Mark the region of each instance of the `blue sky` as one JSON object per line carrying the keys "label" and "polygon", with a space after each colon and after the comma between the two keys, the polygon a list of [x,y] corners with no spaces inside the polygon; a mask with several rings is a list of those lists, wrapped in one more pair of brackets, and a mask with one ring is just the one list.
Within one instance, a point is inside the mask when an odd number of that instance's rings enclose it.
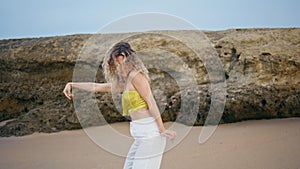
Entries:
{"label": "blue sky", "polygon": [[122,17],[138,13],[149,12],[160,12],[180,17],[195,25],[198,29],[205,30],[221,30],[235,28],[257,28],[300,27],[300,1],[296,0],[248,0],[244,1],[238,0],[180,0],[129,0],[125,1],[115,0],[1,0],[0,5],[0,20],[1,24],[0,31],[0,39],[50,36],[76,34],[79,33],[95,33],[103,26]]}

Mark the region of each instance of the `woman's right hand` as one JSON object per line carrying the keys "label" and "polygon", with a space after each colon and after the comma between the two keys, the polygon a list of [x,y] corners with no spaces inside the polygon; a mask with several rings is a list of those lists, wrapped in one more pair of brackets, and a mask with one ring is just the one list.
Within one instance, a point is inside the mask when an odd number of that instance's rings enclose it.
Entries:
{"label": "woman's right hand", "polygon": [[71,92],[72,86],[72,84],[71,83],[67,83],[63,91],[63,92],[68,99],[71,100],[73,96]]}
{"label": "woman's right hand", "polygon": [[176,138],[177,135],[175,131],[169,130],[164,130],[166,131],[162,132],[162,134],[172,141]]}

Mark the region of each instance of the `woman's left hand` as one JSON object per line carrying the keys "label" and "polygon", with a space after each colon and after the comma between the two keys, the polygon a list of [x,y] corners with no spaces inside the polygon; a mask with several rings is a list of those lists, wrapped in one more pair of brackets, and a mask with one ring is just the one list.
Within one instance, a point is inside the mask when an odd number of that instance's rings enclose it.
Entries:
{"label": "woman's left hand", "polygon": [[63,92],[68,99],[71,100],[73,96],[71,92],[72,87],[71,83],[67,83],[63,91]]}

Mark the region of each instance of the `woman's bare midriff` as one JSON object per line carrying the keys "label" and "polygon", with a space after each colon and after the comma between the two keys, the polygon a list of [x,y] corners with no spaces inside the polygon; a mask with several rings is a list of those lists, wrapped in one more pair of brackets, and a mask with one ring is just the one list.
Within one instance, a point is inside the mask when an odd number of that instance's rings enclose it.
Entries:
{"label": "woman's bare midriff", "polygon": [[141,119],[149,117],[152,117],[148,109],[147,108],[143,108],[141,109],[140,109],[131,113],[130,114],[131,119],[132,121]]}

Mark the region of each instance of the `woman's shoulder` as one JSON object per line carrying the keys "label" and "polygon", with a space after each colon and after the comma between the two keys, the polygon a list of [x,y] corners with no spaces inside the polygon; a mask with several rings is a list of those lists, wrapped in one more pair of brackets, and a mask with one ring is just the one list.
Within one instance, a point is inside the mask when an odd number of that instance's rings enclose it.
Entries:
{"label": "woman's shoulder", "polygon": [[141,75],[142,75],[141,71],[136,70],[132,70],[129,74],[129,79],[132,79],[140,76]]}

